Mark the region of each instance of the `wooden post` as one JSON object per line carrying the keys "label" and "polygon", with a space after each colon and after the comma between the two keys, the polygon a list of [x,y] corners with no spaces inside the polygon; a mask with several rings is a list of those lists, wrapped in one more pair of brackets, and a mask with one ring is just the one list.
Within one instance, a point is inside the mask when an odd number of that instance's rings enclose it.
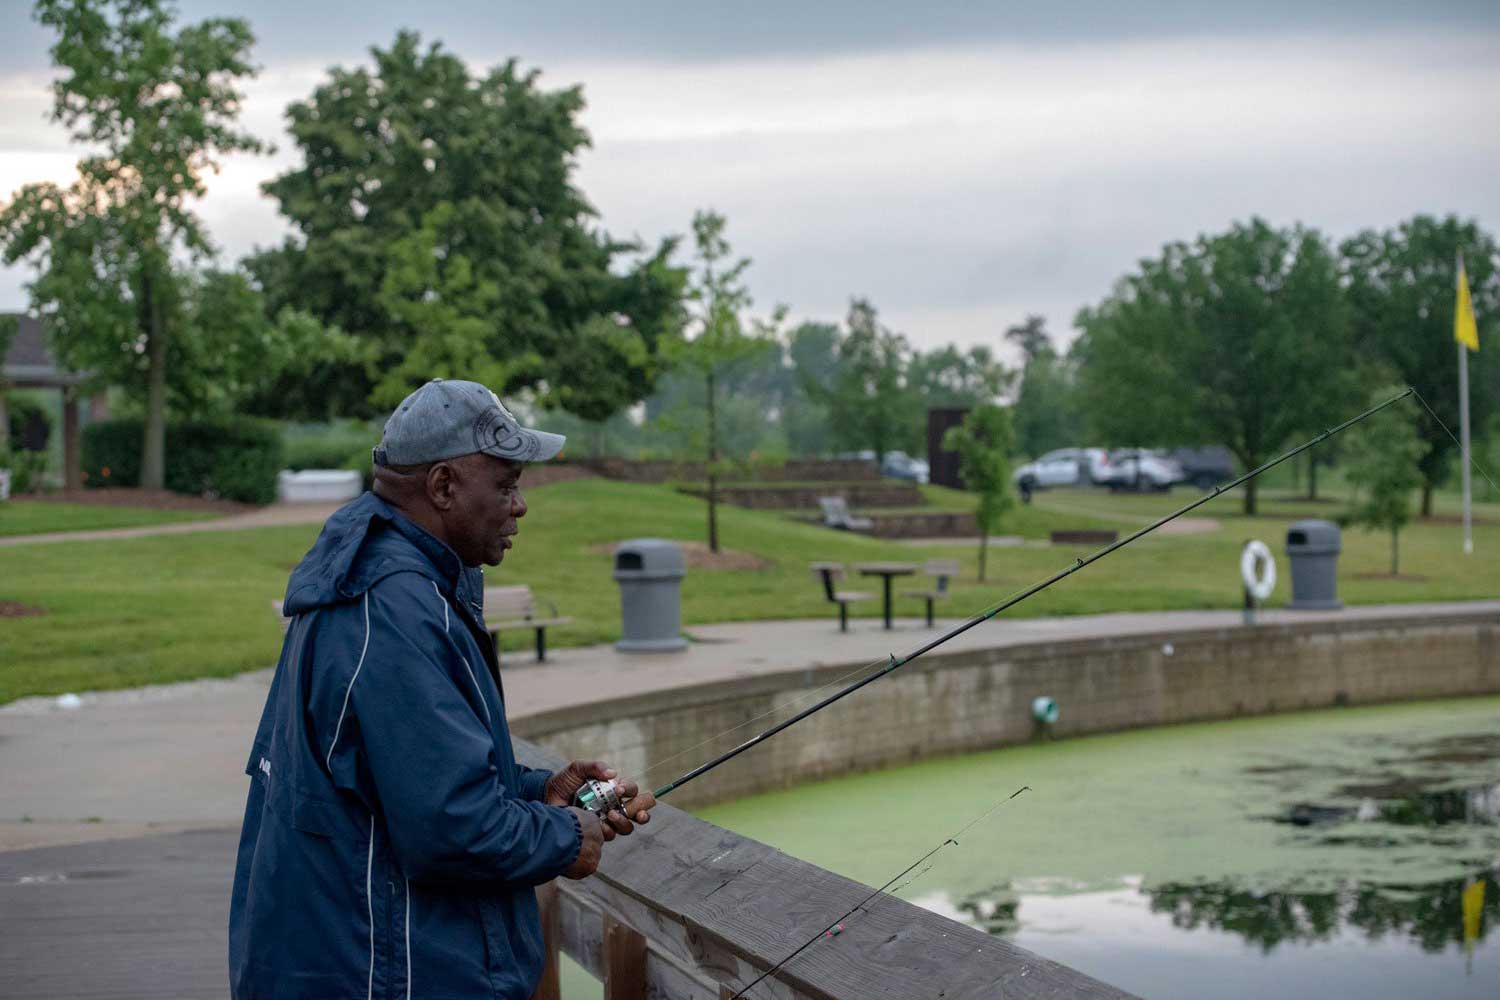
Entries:
{"label": "wooden post", "polygon": [[71,388],[62,389],[63,424],[64,482],[65,489],[72,491],[82,489],[82,471],[80,447],[80,425],[78,403],[76,391]]}
{"label": "wooden post", "polygon": [[9,419],[4,384],[0,384],[0,450],[6,450],[9,446]]}
{"label": "wooden post", "polygon": [[647,997],[645,974],[646,942],[643,936],[606,914],[604,918],[604,1000],[643,1000]]}
{"label": "wooden post", "polygon": [[532,1000],[561,1000],[559,961],[560,937],[560,904],[558,887],[554,880],[536,889],[544,940],[545,962],[538,985],[532,996]]}

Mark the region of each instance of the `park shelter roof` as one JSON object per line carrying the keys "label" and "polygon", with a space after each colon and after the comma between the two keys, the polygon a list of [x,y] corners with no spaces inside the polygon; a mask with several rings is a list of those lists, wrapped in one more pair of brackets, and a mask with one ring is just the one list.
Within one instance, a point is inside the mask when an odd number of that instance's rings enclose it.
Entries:
{"label": "park shelter roof", "polygon": [[37,317],[11,313],[0,317],[14,317],[18,324],[16,332],[9,345],[0,368],[0,383],[23,388],[63,388],[79,384],[88,377],[88,373],[69,372],[60,367],[48,347],[42,323]]}

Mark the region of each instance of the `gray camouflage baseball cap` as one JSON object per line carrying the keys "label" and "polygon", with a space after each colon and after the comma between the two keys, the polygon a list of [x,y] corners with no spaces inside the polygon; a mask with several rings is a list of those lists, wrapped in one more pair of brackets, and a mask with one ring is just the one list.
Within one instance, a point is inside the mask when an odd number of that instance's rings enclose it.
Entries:
{"label": "gray camouflage baseball cap", "polygon": [[385,424],[382,441],[373,451],[374,464],[385,466],[420,465],[475,453],[521,462],[548,461],[559,453],[567,439],[562,435],[522,427],[491,389],[472,381],[433,379],[413,392],[399,405]]}

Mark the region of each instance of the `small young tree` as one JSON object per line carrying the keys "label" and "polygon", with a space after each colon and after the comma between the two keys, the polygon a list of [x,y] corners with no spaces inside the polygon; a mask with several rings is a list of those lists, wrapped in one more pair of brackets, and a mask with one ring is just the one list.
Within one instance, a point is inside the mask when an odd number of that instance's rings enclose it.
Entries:
{"label": "small young tree", "polygon": [[[1410,521],[1412,493],[1423,485],[1424,479],[1420,464],[1429,448],[1418,433],[1416,411],[1407,399],[1358,427],[1349,443],[1346,471],[1348,481],[1357,488],[1356,502],[1349,514],[1350,521],[1378,530],[1387,528],[1391,535],[1391,575],[1399,573],[1399,531]],[[1397,386],[1384,388],[1372,395],[1372,405],[1389,398],[1402,389]]]}
{"label": "small young tree", "polygon": [[981,537],[978,570],[979,581],[986,579],[986,560],[989,535],[998,528],[1002,516],[1015,503],[1010,491],[1010,455],[1013,448],[1013,434],[1009,412],[1000,406],[987,404],[973,408],[960,426],[949,429],[944,438],[943,448],[959,453],[961,476],[966,487],[978,495],[976,518]]}
{"label": "small young tree", "polygon": [[702,379],[706,395],[706,469],[708,484],[708,541],[711,552],[718,552],[717,488],[720,464],[719,378],[724,367],[764,349],[785,311],[778,309],[769,323],[752,322],[748,332],[743,314],[752,300],[742,278],[751,261],[747,258],[731,261],[731,248],[724,234],[728,220],[714,211],[698,211],[692,219],[698,268],[691,276],[688,287],[689,298],[696,306],[690,328],[692,336],[669,347],[667,353],[678,368],[691,372]]}

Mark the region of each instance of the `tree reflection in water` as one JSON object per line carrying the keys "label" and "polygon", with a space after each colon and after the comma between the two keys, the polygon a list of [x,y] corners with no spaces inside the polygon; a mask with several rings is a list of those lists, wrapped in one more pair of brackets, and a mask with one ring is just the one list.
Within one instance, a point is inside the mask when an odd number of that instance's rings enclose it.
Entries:
{"label": "tree reflection in water", "polygon": [[[1373,941],[1395,934],[1411,939],[1427,952],[1439,952],[1450,944],[1465,945],[1462,894],[1473,879],[1463,878],[1424,884],[1361,884],[1335,891],[1258,890],[1233,881],[1172,883],[1142,889],[1152,912],[1169,915],[1173,926],[1183,930],[1210,929],[1234,933],[1269,954],[1281,943],[1322,943],[1351,928]],[[957,908],[974,925],[996,936],[1011,936],[1020,930],[1023,898],[1012,886],[1001,886],[954,901]],[[1487,881],[1475,942],[1486,940],[1500,918],[1500,865],[1488,871],[1476,865],[1475,876]]]}
{"label": "tree reflection in water", "polygon": [[958,910],[967,916],[974,925],[992,935],[1009,936],[1017,932],[1021,926],[1018,917],[1020,899],[1013,889],[1005,887],[980,894],[973,895],[956,903]]}
{"label": "tree reflection in water", "polygon": [[[1152,911],[1170,914],[1173,925],[1184,929],[1211,928],[1237,934],[1268,953],[1283,942],[1309,943],[1329,940],[1344,927],[1358,930],[1373,941],[1392,934],[1408,937],[1427,951],[1436,952],[1453,943],[1465,944],[1461,897],[1468,880],[1456,879],[1422,885],[1364,884],[1333,892],[1258,891],[1228,882],[1187,884],[1171,883],[1147,889]],[[1495,871],[1475,873],[1488,880],[1477,940],[1484,941],[1500,916],[1500,889]]]}

